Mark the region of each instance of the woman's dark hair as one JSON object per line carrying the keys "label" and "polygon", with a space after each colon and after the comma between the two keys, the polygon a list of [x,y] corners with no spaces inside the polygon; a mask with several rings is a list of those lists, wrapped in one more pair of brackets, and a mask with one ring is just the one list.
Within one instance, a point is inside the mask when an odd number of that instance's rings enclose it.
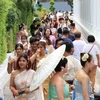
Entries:
{"label": "woman's dark hair", "polygon": [[20,70],[19,62],[22,57],[26,59],[28,63],[28,66],[27,64],[26,68],[28,71],[31,67],[31,62],[32,61],[28,60],[28,58],[27,54],[24,53],[18,58],[17,63],[17,70]]}
{"label": "woman's dark hair", "polygon": [[21,47],[22,50],[24,50],[24,48],[22,44],[21,43],[17,43],[15,46],[15,50],[17,50],[18,47]]}
{"label": "woman's dark hair", "polygon": [[62,58],[59,62],[55,69],[55,72],[60,72],[61,71],[61,67],[64,67],[65,68],[68,61],[66,58]]}
{"label": "woman's dark hair", "polygon": [[45,34],[44,38],[48,41],[48,45],[51,45],[51,40],[50,42],[49,36],[48,38]]}
{"label": "woman's dark hair", "polygon": [[95,37],[93,35],[89,35],[87,38],[88,42],[93,42],[91,43],[95,42]]}
{"label": "woman's dark hair", "polygon": [[69,20],[72,25],[73,21],[74,20]]}
{"label": "woman's dark hair", "polygon": [[22,22],[19,26],[19,30],[21,30],[25,24],[23,23]]}
{"label": "woman's dark hair", "polygon": [[[92,55],[88,54],[90,53],[81,53],[80,56],[81,56],[80,61],[82,66],[84,67],[86,63],[87,62],[91,62],[92,58]],[[86,61],[83,61],[82,57],[86,55],[85,54],[89,55],[88,56],[86,59]]]}
{"label": "woman's dark hair", "polygon": [[22,35],[21,37],[21,41],[23,38],[27,39],[27,36],[26,35]]}
{"label": "woman's dark hair", "polygon": [[75,27],[75,23],[74,22],[70,24],[72,25],[69,26]]}

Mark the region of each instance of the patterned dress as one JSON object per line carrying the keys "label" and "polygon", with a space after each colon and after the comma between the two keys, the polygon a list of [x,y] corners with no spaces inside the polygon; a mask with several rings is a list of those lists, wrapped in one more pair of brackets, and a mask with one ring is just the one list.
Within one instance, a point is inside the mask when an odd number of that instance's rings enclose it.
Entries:
{"label": "patterned dress", "polygon": [[[14,81],[17,89],[19,91],[21,91],[25,88],[30,86],[32,79],[35,73],[34,71],[30,69],[31,70],[26,71],[28,70],[25,70],[19,74],[17,75],[16,76]],[[25,93],[21,95],[15,97],[15,100],[45,100],[41,98],[43,98],[43,96],[41,92],[42,87],[40,85],[39,89],[38,89],[34,91],[32,91],[28,94]]]}

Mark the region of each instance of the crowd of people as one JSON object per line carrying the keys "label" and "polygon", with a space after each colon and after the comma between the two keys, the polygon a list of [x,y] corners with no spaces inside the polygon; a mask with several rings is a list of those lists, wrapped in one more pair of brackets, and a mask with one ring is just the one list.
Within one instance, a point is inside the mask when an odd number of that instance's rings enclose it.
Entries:
{"label": "crowd of people", "polygon": [[[30,31],[31,35],[29,35],[29,31],[27,31],[27,27],[23,22],[19,27],[19,31],[16,35],[16,43],[14,52],[14,56],[10,57],[8,62],[8,66],[7,70],[10,75],[11,73],[10,80],[10,89],[15,100],[94,100],[94,98],[92,94],[94,93],[95,78],[96,72],[97,67],[100,67],[99,49],[98,48],[94,43],[95,42],[95,38],[92,34],[87,37],[88,44],[84,40],[83,41],[81,36],[82,34],[79,29],[78,30],[73,20],[73,14],[68,12],[57,12],[59,13],[55,13],[45,14],[45,16],[41,18],[41,22],[37,25],[37,20],[34,19],[32,24],[30,26]],[[45,58],[62,45],[66,45],[65,51],[62,58],[61,59],[54,70],[51,74],[39,87],[34,90],[30,91],[30,86],[34,75],[37,71],[39,62],[44,58]],[[72,97],[70,97],[70,93],[72,93]]]}

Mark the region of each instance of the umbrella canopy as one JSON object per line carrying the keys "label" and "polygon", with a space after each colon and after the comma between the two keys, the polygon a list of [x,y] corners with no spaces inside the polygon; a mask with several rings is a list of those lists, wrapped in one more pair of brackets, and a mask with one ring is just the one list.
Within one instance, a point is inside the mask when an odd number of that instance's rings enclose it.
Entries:
{"label": "umbrella canopy", "polygon": [[37,68],[36,72],[33,77],[30,87],[30,91],[31,91],[39,87],[45,80],[52,72],[55,68],[59,62],[62,57],[64,53],[65,49],[65,47],[67,46],[63,45],[57,49],[45,58],[44,58],[40,61],[38,65],[38,70]]}

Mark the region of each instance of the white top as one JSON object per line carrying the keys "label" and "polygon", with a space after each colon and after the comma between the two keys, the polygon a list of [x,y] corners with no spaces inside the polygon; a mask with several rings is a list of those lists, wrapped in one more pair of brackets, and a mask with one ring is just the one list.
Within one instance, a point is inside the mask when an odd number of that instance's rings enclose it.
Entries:
{"label": "white top", "polygon": [[80,69],[82,68],[79,60],[74,57],[73,55],[70,55],[66,57],[68,60],[68,70],[66,74],[65,72],[64,79],[65,80],[73,80],[75,77],[76,72]]}
{"label": "white top", "polygon": [[68,27],[67,26],[65,23],[61,24],[59,22],[57,29],[61,28],[63,30],[64,27]]}
{"label": "white top", "polygon": [[94,64],[97,65],[98,65],[98,61],[96,55],[99,55],[99,50],[97,46],[92,43],[87,43],[89,44],[86,44],[83,48],[82,52],[84,52],[88,53],[92,46],[94,45],[94,46],[90,52],[91,56],[92,55],[94,59]]}
{"label": "white top", "polygon": [[54,15],[50,15],[50,18],[53,19],[56,17]]}
{"label": "white top", "polygon": [[80,53],[82,53],[82,50],[85,44],[86,44],[85,41],[81,40],[77,40],[73,41],[74,48],[74,52],[73,55],[76,59],[80,60]]}

